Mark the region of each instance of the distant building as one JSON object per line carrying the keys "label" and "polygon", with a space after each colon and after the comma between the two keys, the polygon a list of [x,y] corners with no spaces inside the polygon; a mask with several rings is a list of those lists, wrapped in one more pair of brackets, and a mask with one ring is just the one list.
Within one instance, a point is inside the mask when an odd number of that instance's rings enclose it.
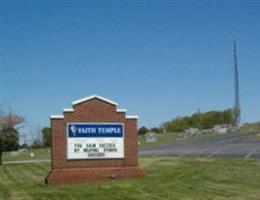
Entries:
{"label": "distant building", "polygon": [[215,125],[212,130],[216,133],[219,134],[225,134],[236,131],[239,129],[236,127],[231,126],[233,125],[226,124],[222,124],[220,125]]}
{"label": "distant building", "polygon": [[148,142],[156,142],[159,138],[158,134],[154,132],[147,132],[144,137],[145,137],[145,141]]}

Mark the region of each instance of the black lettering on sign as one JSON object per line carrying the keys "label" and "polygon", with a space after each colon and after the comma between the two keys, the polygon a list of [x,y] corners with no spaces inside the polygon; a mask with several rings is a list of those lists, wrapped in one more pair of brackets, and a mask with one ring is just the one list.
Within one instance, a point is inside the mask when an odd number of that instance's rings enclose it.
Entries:
{"label": "black lettering on sign", "polygon": [[88,153],[88,157],[104,157],[105,154],[100,152],[101,153]]}
{"label": "black lettering on sign", "polygon": [[79,152],[80,151],[77,147],[76,149],[75,147],[74,152]]}
{"label": "black lettering on sign", "polygon": [[104,152],[117,152],[117,148],[104,148]]}
{"label": "black lettering on sign", "polygon": [[91,152],[99,152],[99,149],[97,148],[86,148],[82,150],[84,151],[82,152],[88,152],[86,153]]}
{"label": "black lettering on sign", "polygon": [[86,144],[86,148],[95,148],[96,146],[96,144]]}
{"label": "black lettering on sign", "polygon": [[116,145],[112,143],[103,143],[98,145],[100,146],[98,147],[102,148],[106,148],[111,147],[112,148],[113,147],[114,149]]}

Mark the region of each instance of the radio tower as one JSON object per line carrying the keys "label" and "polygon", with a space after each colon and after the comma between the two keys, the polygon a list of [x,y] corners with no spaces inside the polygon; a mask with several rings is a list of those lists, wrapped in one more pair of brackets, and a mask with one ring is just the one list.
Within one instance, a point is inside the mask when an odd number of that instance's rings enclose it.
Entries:
{"label": "radio tower", "polygon": [[240,116],[241,112],[240,107],[239,90],[239,82],[238,69],[237,54],[236,41],[234,41],[234,48],[233,46],[234,50],[234,85],[235,97],[234,114],[235,125],[238,126],[240,123]]}

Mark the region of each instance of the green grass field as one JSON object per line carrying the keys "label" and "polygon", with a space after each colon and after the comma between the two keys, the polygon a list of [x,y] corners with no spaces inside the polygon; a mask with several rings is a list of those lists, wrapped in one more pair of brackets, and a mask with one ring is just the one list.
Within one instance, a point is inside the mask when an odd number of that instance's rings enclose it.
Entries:
{"label": "green grass field", "polygon": [[180,158],[155,157],[153,158],[144,158],[140,159],[140,164],[147,174],[144,178],[116,181],[101,183],[52,187],[44,185],[43,180],[50,169],[50,164],[32,164],[6,165],[0,166],[0,199],[15,200],[55,200],[59,199],[66,200],[119,200],[123,199],[142,200],[190,199],[194,200],[213,199],[221,200],[225,199],[248,200],[252,199],[256,200],[260,200],[260,160],[224,159]]}
{"label": "green grass field", "polygon": [[[32,149],[34,150],[24,152],[20,152],[19,155],[15,156],[11,156],[11,153],[9,152],[4,152],[3,155],[3,161],[14,161],[29,160],[46,159],[50,159],[50,148],[42,148],[38,149]],[[30,157],[30,152],[32,152],[34,153],[34,157]]]}

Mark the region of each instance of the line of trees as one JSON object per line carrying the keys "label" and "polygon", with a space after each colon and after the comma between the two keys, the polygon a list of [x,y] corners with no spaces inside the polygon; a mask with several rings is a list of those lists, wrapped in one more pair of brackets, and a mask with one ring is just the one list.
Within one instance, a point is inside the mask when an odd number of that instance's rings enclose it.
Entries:
{"label": "line of trees", "polygon": [[223,124],[228,124],[233,125],[235,124],[234,115],[233,109],[227,109],[223,111],[212,111],[201,113],[194,113],[194,114],[190,116],[178,117],[176,118],[161,124],[159,127],[155,127],[150,129],[144,126],[138,129],[138,135],[143,135],[150,131],[157,133],[170,132],[180,132],[192,127],[194,128],[203,129],[207,129],[212,128],[216,125]]}
{"label": "line of trees", "polygon": [[10,112],[7,114],[6,114],[2,111],[0,111],[0,166],[2,163],[2,155],[4,151],[17,150],[19,146],[19,142],[18,131],[19,127],[17,126],[20,125],[24,122],[24,118],[15,114]]}
{"label": "line of trees", "polygon": [[188,128],[192,127],[202,129],[206,129],[213,128],[214,125],[223,124],[227,124],[234,125],[235,122],[234,117],[233,109],[227,109],[223,111],[211,111],[203,113],[196,113],[191,116],[179,117],[169,121],[162,124],[163,129],[164,129],[168,132],[174,131],[173,132],[183,131]]}
{"label": "line of trees", "polygon": [[51,145],[51,128],[49,127],[45,127],[41,129],[36,137],[33,141],[30,147],[34,149],[48,147],[52,146]]}
{"label": "line of trees", "polygon": [[163,133],[163,129],[160,127],[154,127],[150,129],[144,126],[142,126],[142,127],[138,129],[138,135],[144,135],[148,132],[150,131],[153,132],[160,134],[158,133]]}
{"label": "line of trees", "polygon": [[[24,121],[25,123],[25,118],[16,114],[11,112],[7,113],[3,112],[0,108],[0,166],[2,163],[2,158],[3,152],[8,151],[15,151],[19,149],[20,148],[29,148],[29,144],[24,144],[20,146],[19,141],[19,134],[18,130],[23,127]],[[30,146],[32,148],[46,147],[50,147],[51,143],[51,130],[49,127],[45,127],[40,131],[38,139],[37,137]]]}

